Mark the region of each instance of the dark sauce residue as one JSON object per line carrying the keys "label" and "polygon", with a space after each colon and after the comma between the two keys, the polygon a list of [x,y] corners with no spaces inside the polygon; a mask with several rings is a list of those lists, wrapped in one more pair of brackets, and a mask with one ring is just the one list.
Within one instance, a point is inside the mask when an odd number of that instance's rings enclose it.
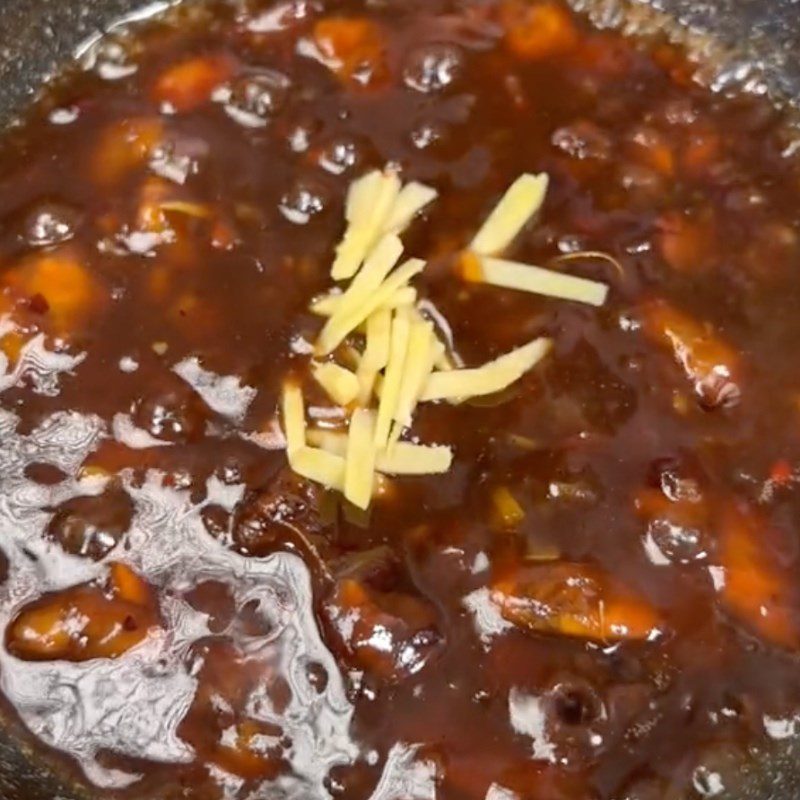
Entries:
{"label": "dark sauce residue", "polygon": [[[1,678],[8,711],[77,779],[139,797],[537,800],[710,797],[732,786],[724,766],[745,761],[748,746],[792,736],[800,709],[798,553],[800,394],[795,344],[800,336],[800,172],[780,114],[761,98],[714,94],[699,86],[684,52],[663,40],[637,41],[594,28],[553,0],[410,0],[382,3],[193,4],[99,40],[5,137],[0,152],[0,392]],[[408,253],[430,260],[418,288],[451,324],[453,342],[466,363],[479,364],[542,333],[555,339],[554,354],[512,390],[478,404],[423,406],[414,425],[424,441],[452,443],[456,460],[448,475],[395,480],[366,515],[288,471],[275,413],[284,374],[302,374],[321,322],[307,310],[312,296],[326,289],[347,187],[355,177],[391,162],[441,195],[404,237]],[[514,245],[513,256],[608,282],[611,299],[601,310],[462,282],[451,255],[465,245],[509,183],[523,172],[548,172],[552,184],[541,216]],[[613,256],[559,259],[585,250]]]}

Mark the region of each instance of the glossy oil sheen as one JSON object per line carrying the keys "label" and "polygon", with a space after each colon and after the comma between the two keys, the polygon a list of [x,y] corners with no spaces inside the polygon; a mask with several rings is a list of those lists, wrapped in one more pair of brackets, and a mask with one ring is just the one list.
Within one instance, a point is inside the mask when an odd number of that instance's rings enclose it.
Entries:
{"label": "glossy oil sheen", "polygon": [[[515,52],[509,5],[437,2],[198,8],[99,44],[5,138],[0,156],[0,283],[4,288],[0,540],[7,561],[0,605],[5,638],[0,675],[9,713],[77,779],[131,796],[404,798],[673,798],[732,792],[749,747],[792,736],[800,703],[796,477],[800,390],[797,372],[800,171],[782,118],[756,97],[713,95],[691,81],[692,66],[666,43],[628,41],[576,17],[556,48],[525,59]],[[285,373],[304,374],[319,321],[306,311],[312,297],[326,288],[347,185],[355,176],[389,162],[439,190],[440,199],[403,237],[409,254],[429,259],[420,292],[450,324],[455,350],[475,365],[545,332],[556,341],[552,357],[511,391],[485,403],[421,407],[413,430],[424,441],[452,444],[456,458],[448,476],[397,480],[366,517],[289,474],[276,430],[276,402]],[[514,244],[513,257],[606,281],[612,289],[602,310],[460,282],[455,259],[508,184],[523,171],[548,171],[552,183],[542,215]],[[118,561],[148,581],[144,638],[114,657],[35,658],[14,636],[22,613],[89,591],[89,608],[121,607],[107,576]],[[642,626],[632,637],[569,635],[559,615],[539,610],[545,587],[595,581],[610,612]],[[365,18],[375,41],[353,75],[337,75],[321,57],[318,25],[328,18]],[[213,69],[204,94],[163,86],[166,70],[196,58]],[[151,216],[154,204],[175,199],[201,205],[202,215]],[[682,324],[714,374],[698,377],[698,354],[663,331]],[[511,492],[525,514],[517,523],[497,514],[498,488]],[[595,258],[553,261],[572,251],[603,251],[622,266]],[[139,621],[135,608],[119,622],[130,635]],[[65,270],[78,297],[56,287]]]}

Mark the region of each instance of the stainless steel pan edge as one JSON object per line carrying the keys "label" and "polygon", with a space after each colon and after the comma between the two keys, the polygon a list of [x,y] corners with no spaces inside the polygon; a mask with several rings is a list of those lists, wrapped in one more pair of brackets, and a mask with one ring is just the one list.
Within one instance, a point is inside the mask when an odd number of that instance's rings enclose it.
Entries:
{"label": "stainless steel pan edge", "polygon": [[[637,29],[670,28],[697,50],[725,54],[725,68],[710,77],[720,89],[732,83],[771,93],[778,101],[800,106],[800,0],[572,0],[573,5],[588,11],[597,24],[618,27],[635,18]],[[0,0],[0,125],[11,123],[47,77],[69,60],[80,44],[97,35],[121,18],[147,4],[147,0]],[[107,800],[85,788],[75,787],[73,778],[56,763],[49,764],[29,751],[24,732],[0,710],[0,800]],[[745,765],[728,753],[719,753],[717,767],[730,789],[714,795],[715,800],[800,800],[800,735],[785,739],[773,748],[751,751]],[[656,800],[690,800],[681,793]],[[637,800],[641,798],[621,796],[618,800]],[[162,800],[150,794],[146,800]]]}

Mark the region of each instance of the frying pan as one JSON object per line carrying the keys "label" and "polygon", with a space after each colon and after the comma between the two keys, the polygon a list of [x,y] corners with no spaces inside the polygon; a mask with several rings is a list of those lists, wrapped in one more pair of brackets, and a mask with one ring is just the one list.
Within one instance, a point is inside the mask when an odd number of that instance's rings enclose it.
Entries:
{"label": "frying pan", "polygon": [[[574,6],[589,13],[598,25],[624,27],[635,19],[637,29],[668,29],[715,64],[713,81],[719,89],[735,83],[772,95],[777,102],[800,106],[800,0],[572,0]],[[145,0],[0,0],[0,125],[10,124],[44,80],[73,55],[80,44],[98,35],[117,20],[141,10]],[[722,774],[727,788],[720,793],[701,786],[691,795],[669,793],[668,797],[628,796],[618,800],[683,800],[712,796],[719,800],[800,800],[800,719],[786,730],[797,729],[797,734],[789,735],[769,747],[752,748],[744,761],[725,752],[712,757],[710,767]],[[78,782],[76,773],[32,751],[30,737],[12,717],[0,709],[0,800],[105,800],[107,793],[100,795]],[[151,8],[171,4],[166,0],[151,4]],[[148,800],[162,799],[148,793]]]}

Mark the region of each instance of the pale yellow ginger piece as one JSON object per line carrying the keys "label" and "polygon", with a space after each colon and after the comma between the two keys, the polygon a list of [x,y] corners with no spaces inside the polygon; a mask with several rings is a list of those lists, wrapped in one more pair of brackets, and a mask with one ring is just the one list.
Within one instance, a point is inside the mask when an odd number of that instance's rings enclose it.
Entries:
{"label": "pale yellow ginger piece", "polygon": [[417,299],[417,290],[410,286],[406,286],[397,290],[382,306],[392,310],[405,306],[413,306]]}
{"label": "pale yellow ginger piece", "polygon": [[[329,319],[321,332],[317,345],[317,349],[320,354],[327,354],[333,351],[351,332],[355,330],[378,308],[384,305],[389,298],[402,287],[406,286],[413,277],[421,272],[425,266],[425,262],[419,259],[409,259],[391,273],[381,285],[359,306],[354,310],[342,315],[338,313]],[[399,311],[406,307],[400,307]]]}
{"label": "pale yellow ginger piece", "polygon": [[368,405],[373,392],[374,383],[378,373],[388,364],[391,336],[391,328],[392,314],[388,307],[383,306],[371,314],[366,321],[366,346],[357,373],[359,384],[358,403],[363,406]]}
{"label": "pale yellow ginger piece", "polygon": [[[445,345],[434,335],[431,350],[429,356],[430,366],[426,377],[436,369],[440,369],[448,370],[454,368],[451,361],[448,356]],[[439,367],[439,364],[444,364],[444,367]]]}
{"label": "pale yellow ginger piece", "polygon": [[347,441],[344,494],[347,500],[360,508],[365,509],[369,506],[373,491],[376,453],[375,440],[376,414],[368,409],[358,409],[352,414]]}
{"label": "pale yellow ginger piece", "polygon": [[548,184],[548,176],[544,173],[537,175],[523,174],[512,184],[498,203],[471,242],[469,249],[479,255],[496,255],[509,245],[525,225],[540,208],[544,201]]}
{"label": "pale yellow ginger piece", "polygon": [[479,260],[478,274],[473,276],[471,270],[469,278],[491,285],[599,306],[603,305],[608,295],[608,286],[604,283],[534,266],[506,260],[482,256]]}
{"label": "pale yellow ginger piece", "polygon": [[337,290],[315,297],[311,302],[309,307],[311,312],[319,316],[326,317],[332,316],[336,309],[340,304],[343,292]]}
{"label": "pale yellow ginger piece", "polygon": [[[428,379],[435,370],[442,371],[448,371],[456,368],[456,364],[448,352],[444,344],[434,333],[432,344],[429,354],[429,362],[424,372],[424,378],[421,384],[417,398],[417,404],[421,399],[422,393]],[[393,441],[397,441],[400,432],[393,431],[394,438]]]}
{"label": "pale yellow ginger piece", "polygon": [[305,446],[289,454],[289,464],[293,471],[299,475],[322,485],[328,488],[343,492],[345,483],[345,458],[317,448]]}
{"label": "pale yellow ginger piece", "polygon": [[401,233],[407,228],[419,212],[436,198],[438,193],[435,189],[419,182],[412,182],[405,185],[400,192],[392,208],[384,227],[384,232]]}
{"label": "pale yellow ginger piece", "polygon": [[362,305],[382,283],[397,263],[403,251],[403,246],[399,238],[393,234],[389,234],[381,239],[375,246],[362,267],[349,286],[340,297],[338,305],[330,320],[336,320],[346,316]]}
{"label": "pale yellow ginger piece", "polygon": [[344,280],[352,278],[382,235],[388,218],[400,193],[401,183],[397,174],[391,171],[369,173],[353,183],[349,189],[346,207],[346,217],[348,225],[341,243],[337,246],[336,255],[331,273],[334,280]]}
{"label": "pale yellow ginger piece", "polygon": [[454,369],[458,366],[455,361],[445,346],[441,341],[437,340],[439,347],[435,356],[434,367],[440,371],[449,371]]}
{"label": "pale yellow ginger piece", "polygon": [[380,449],[386,448],[391,426],[399,399],[404,372],[410,332],[409,312],[405,309],[399,309],[395,314],[392,322],[390,352],[385,374],[378,410],[378,417],[375,430],[375,444]]}
{"label": "pale yellow ginger piece", "polygon": [[431,346],[429,354],[430,367],[428,369],[428,374],[441,363],[451,364],[452,369],[451,360],[447,354],[446,346],[439,338],[436,332],[436,327],[433,321],[423,313],[417,305],[410,309],[410,313],[413,320],[431,325]]}
{"label": "pale yellow ginger piece", "polygon": [[365,174],[351,183],[348,189],[345,206],[345,218],[348,223],[355,223],[368,219],[371,213],[378,195],[385,180],[385,174],[380,170],[374,170]]}
{"label": "pale yellow ginger piece", "polygon": [[[329,317],[333,315],[340,304],[342,293],[338,292],[323,295],[313,300],[309,309],[315,314],[324,317]],[[389,309],[394,309],[403,306],[413,305],[417,299],[417,291],[413,287],[407,286],[398,290],[382,307]]]}
{"label": "pale yellow ginger piece", "polygon": [[348,437],[347,434],[340,431],[322,428],[309,428],[307,431],[307,440],[309,444],[344,458],[347,452]]}
{"label": "pale yellow ginger piece", "polygon": [[[436,343],[434,347],[434,366],[439,370],[445,370],[454,369],[464,364],[457,353],[448,350],[448,342],[452,347],[452,335],[449,324],[444,316],[431,301],[426,299],[416,304],[414,311],[420,318],[429,319],[434,323],[436,334]],[[470,260],[477,263],[477,257],[470,253]],[[444,341],[441,336],[445,337]]]}
{"label": "pale yellow ginger piece", "polygon": [[397,442],[390,450],[379,453],[376,462],[376,467],[379,472],[391,475],[405,476],[440,474],[447,472],[450,468],[453,456],[452,451],[447,446],[433,446],[417,445],[406,442]]}
{"label": "pale yellow ginger piece", "polygon": [[288,381],[283,385],[282,400],[282,410],[284,431],[287,452],[291,454],[305,446],[305,432],[306,428],[304,402],[302,390],[297,384]]}
{"label": "pale yellow ginger piece", "polygon": [[[324,354],[331,352],[368,315],[362,315],[361,310],[373,300],[377,291],[383,284],[402,253],[403,247],[398,237],[388,234],[375,247],[364,265],[345,292],[340,296],[336,309],[323,327],[316,348]],[[339,337],[331,347],[326,344],[339,330],[345,330],[344,334]],[[348,322],[353,317],[358,318],[358,322],[351,327]]]}
{"label": "pale yellow ginger piece", "polygon": [[480,367],[454,370],[434,373],[430,376],[420,399],[426,401],[446,399],[453,400],[492,394],[510,386],[544,357],[553,345],[549,338],[539,338]]}
{"label": "pale yellow ginger piece", "polygon": [[366,321],[366,344],[361,364],[373,369],[380,370],[384,368],[388,362],[390,351],[392,316],[391,310],[384,305],[371,314]]}
{"label": "pale yellow ginger piece", "polygon": [[346,406],[356,399],[359,392],[359,381],[355,373],[334,363],[327,362],[325,363],[314,363],[313,368],[313,373],[316,380],[335,403],[341,406]]}
{"label": "pale yellow ginger piece", "polygon": [[[389,451],[379,451],[376,456],[375,467],[379,473],[401,476],[440,474],[447,472],[452,464],[453,455],[449,447],[420,445],[407,442],[399,442]],[[347,454],[348,436],[340,432],[321,429],[309,429],[307,435],[310,443],[337,456],[343,457]]]}
{"label": "pale yellow ginger piece", "polygon": [[396,406],[393,416],[394,424],[389,441],[389,451],[399,439],[403,429],[411,424],[413,415],[424,386],[433,369],[433,361],[432,352],[435,340],[433,324],[417,313],[411,321],[405,365]]}
{"label": "pale yellow ginger piece", "polygon": [[413,321],[410,328],[407,354],[400,393],[394,415],[394,420],[406,426],[410,423],[420,395],[429,375],[433,368],[431,353],[435,340],[432,323],[422,319]]}

